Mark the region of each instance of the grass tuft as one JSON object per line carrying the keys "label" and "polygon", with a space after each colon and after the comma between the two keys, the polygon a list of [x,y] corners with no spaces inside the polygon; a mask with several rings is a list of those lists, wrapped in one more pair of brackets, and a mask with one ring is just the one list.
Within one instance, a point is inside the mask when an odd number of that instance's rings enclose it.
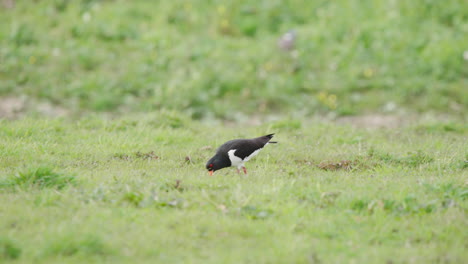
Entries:
{"label": "grass tuft", "polygon": [[404,166],[417,167],[434,161],[434,158],[428,154],[427,154],[420,150],[407,152],[407,154],[403,156],[398,156],[388,153],[379,152],[372,148],[368,152],[368,156],[384,162],[388,164],[400,165]]}
{"label": "grass tuft", "polygon": [[0,238],[0,260],[2,259],[7,260],[11,260],[18,259],[21,255],[22,251],[20,247],[15,242],[8,238]]}
{"label": "grass tuft", "polygon": [[125,193],[122,198],[122,201],[131,205],[138,207],[142,201],[144,197],[142,193],[133,191],[129,191]]}
{"label": "grass tuft", "polygon": [[436,133],[444,133],[449,132],[461,134],[466,133],[468,132],[468,125],[451,122],[446,122],[448,123],[435,123],[431,124],[419,125],[416,129],[421,132]]}
{"label": "grass tuft", "polygon": [[70,234],[65,236],[57,238],[48,245],[44,250],[44,255],[49,256],[76,256],[74,255],[86,256],[107,255],[113,252],[110,247],[105,244],[99,237],[92,235],[83,236],[75,234]]}
{"label": "grass tuft", "polygon": [[241,208],[240,207],[240,212],[241,214],[249,219],[256,220],[260,220],[268,218],[274,216],[274,211],[270,209],[265,209],[254,206],[248,205]]}
{"label": "grass tuft", "polygon": [[360,199],[356,200],[351,203],[351,209],[357,211],[372,214],[379,210],[387,213],[395,215],[416,214],[427,214],[435,212],[439,208],[446,207],[444,201],[432,200],[428,202],[421,202],[415,197],[410,195],[399,201],[391,199],[376,199],[367,201]]}
{"label": "grass tuft", "polygon": [[31,169],[27,171],[23,172],[19,172],[17,175],[11,176],[9,180],[7,180],[5,186],[16,187],[14,186],[23,187],[36,187],[41,189],[44,188],[52,188],[61,189],[70,184],[74,184],[76,180],[74,176],[66,175],[60,173],[54,172],[51,168],[45,167],[38,167],[40,168]]}

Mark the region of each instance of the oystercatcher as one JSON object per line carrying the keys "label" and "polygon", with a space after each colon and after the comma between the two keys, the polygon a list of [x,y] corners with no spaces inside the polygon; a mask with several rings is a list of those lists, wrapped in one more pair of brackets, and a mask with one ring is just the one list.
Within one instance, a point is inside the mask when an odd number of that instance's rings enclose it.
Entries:
{"label": "oystercatcher", "polygon": [[237,172],[239,173],[241,167],[246,175],[247,171],[244,165],[245,161],[246,162],[258,154],[258,153],[263,147],[269,143],[278,143],[274,141],[270,141],[274,134],[269,134],[258,138],[248,139],[237,139],[231,140],[225,143],[219,147],[215,155],[207,162],[206,167],[209,172],[210,176],[212,176],[213,172],[220,169],[227,167],[233,166],[237,167]]}

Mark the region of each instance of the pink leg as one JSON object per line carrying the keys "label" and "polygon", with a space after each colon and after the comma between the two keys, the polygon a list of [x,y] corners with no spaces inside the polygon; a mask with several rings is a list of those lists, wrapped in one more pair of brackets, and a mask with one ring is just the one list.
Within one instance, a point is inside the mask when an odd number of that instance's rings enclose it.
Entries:
{"label": "pink leg", "polygon": [[247,175],[247,169],[244,167],[242,167],[245,175],[246,173]]}
{"label": "pink leg", "polygon": [[240,174],[240,172],[239,168],[235,168],[237,169],[237,173]]}

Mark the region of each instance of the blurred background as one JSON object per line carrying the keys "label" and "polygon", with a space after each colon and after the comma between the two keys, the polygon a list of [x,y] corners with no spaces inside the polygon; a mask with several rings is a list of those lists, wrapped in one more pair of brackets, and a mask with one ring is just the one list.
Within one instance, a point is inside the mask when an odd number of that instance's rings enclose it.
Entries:
{"label": "blurred background", "polygon": [[238,121],[261,116],[322,116],[341,117],[373,114],[398,115],[428,113],[465,119],[468,108],[468,3],[464,0],[414,0],[410,1],[338,0],[302,0],[280,1],[271,0],[221,1],[194,0],[190,1],[130,1],[0,0],[0,118],[16,118],[33,113],[49,116],[78,116],[94,113],[126,114],[166,110],[179,112],[194,119],[218,119]]}

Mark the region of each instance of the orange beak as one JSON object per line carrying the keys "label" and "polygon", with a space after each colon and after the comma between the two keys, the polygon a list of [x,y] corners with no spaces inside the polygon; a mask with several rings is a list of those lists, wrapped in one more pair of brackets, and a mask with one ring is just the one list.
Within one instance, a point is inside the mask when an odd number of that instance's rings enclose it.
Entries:
{"label": "orange beak", "polygon": [[213,175],[213,171],[209,171],[209,175],[212,176]]}

